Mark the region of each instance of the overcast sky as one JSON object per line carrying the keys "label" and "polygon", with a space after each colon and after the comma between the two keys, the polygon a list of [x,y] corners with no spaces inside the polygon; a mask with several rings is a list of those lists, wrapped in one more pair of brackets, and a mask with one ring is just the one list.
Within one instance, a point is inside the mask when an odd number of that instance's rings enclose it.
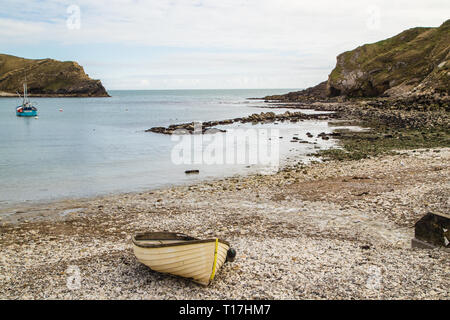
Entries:
{"label": "overcast sky", "polygon": [[450,0],[365,1],[357,0],[336,1],[264,0],[126,0],[38,1],[0,0],[0,52],[30,58],[49,58],[78,61],[92,78],[101,79],[107,90],[120,89],[260,88],[304,88],[325,80],[335,64],[336,55],[364,44],[384,39],[414,26],[438,26],[450,17]]}

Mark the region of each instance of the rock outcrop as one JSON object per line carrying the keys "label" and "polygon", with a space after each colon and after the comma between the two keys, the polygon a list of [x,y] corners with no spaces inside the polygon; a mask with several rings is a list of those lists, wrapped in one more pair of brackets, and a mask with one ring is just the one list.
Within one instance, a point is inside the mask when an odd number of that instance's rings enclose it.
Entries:
{"label": "rock outcrop", "polygon": [[293,92],[287,94],[281,95],[274,95],[265,97],[266,100],[290,101],[295,101],[314,102],[323,100],[327,98],[327,80],[315,86],[308,88],[304,90]]}
{"label": "rock outcrop", "polygon": [[367,44],[341,54],[337,58],[336,66],[329,76],[327,83],[327,96],[333,96],[342,95],[352,97],[373,97],[382,95],[399,96],[412,93],[421,94],[448,93],[450,89],[450,19],[438,28],[413,28],[405,31],[391,38],[371,44]]}
{"label": "rock outcrop", "polygon": [[9,55],[0,54],[0,95],[6,96],[11,95],[15,95],[17,91],[22,93],[22,88],[25,77],[27,81],[29,96],[62,96],[85,97],[105,97],[109,96],[102,84],[100,80],[93,80],[85,73],[83,67],[76,62],[70,61],[63,62],[51,59],[40,59],[36,60],[17,57]]}
{"label": "rock outcrop", "polygon": [[318,85],[299,92],[293,92],[283,95],[265,97],[266,100],[293,101],[318,101],[328,97],[377,97],[382,96],[400,98],[415,96],[427,96],[433,99],[449,95],[450,91],[450,19],[437,28],[428,28],[422,27],[409,29],[391,38],[371,44],[367,44],[341,54],[337,58],[337,64],[330,74],[327,81],[323,82]]}
{"label": "rock outcrop", "polygon": [[317,120],[327,120],[334,118],[335,114],[308,114],[301,112],[293,112],[287,111],[282,114],[276,114],[273,112],[262,112],[259,114],[256,113],[245,117],[223,120],[217,121],[193,122],[178,124],[174,124],[167,127],[155,127],[145,130],[145,132],[151,132],[165,134],[184,134],[207,133],[227,132],[225,130],[214,128],[215,126],[222,125],[227,125],[235,123],[268,123],[278,121],[286,121],[295,122],[314,119]]}

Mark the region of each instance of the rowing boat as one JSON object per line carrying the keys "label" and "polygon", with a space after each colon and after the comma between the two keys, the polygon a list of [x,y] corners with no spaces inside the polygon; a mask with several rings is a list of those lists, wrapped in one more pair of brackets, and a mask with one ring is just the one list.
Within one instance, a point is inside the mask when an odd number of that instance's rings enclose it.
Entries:
{"label": "rowing boat", "polygon": [[231,248],[229,243],[223,240],[216,238],[203,240],[191,237],[181,233],[159,232],[137,233],[132,239],[134,253],[139,261],[157,272],[167,273],[191,279],[196,282],[206,286],[213,280],[216,273],[226,261],[233,261],[236,254],[235,250]]}

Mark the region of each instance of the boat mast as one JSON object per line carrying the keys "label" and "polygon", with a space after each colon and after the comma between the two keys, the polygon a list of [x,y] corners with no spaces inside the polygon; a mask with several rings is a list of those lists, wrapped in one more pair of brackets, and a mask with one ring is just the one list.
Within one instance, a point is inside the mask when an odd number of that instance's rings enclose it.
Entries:
{"label": "boat mast", "polygon": [[24,89],[24,104],[27,103],[27,86],[26,79],[27,81],[26,77],[26,74],[25,74]]}

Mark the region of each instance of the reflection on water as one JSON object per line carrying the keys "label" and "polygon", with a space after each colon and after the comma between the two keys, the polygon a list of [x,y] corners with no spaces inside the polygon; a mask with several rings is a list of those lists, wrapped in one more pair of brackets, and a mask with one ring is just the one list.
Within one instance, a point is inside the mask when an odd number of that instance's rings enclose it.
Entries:
{"label": "reflection on water", "polygon": [[[263,102],[244,98],[284,93],[290,90],[180,90],[176,91],[111,91],[112,98],[39,98],[31,99],[38,103],[39,119],[15,117],[16,98],[0,99],[0,206],[6,206],[17,202],[49,200],[58,198],[91,196],[114,192],[129,192],[200,180],[245,172],[254,172],[262,169],[256,165],[175,165],[171,159],[171,152],[176,142],[172,141],[170,136],[143,132],[147,128],[191,121],[219,120],[245,116],[268,110],[255,108]],[[251,125],[233,124],[232,127],[277,128],[283,138],[279,138],[280,145],[281,165],[287,161],[308,161],[307,154],[316,150],[333,146],[335,142],[331,139],[326,141],[316,137],[320,132],[332,132],[325,121],[304,121],[293,124],[281,123],[276,126],[268,124]],[[185,175],[184,171],[193,168],[201,170],[199,175]],[[290,142],[294,134],[310,143],[296,143]],[[307,138],[306,132],[312,133],[314,138]],[[273,111],[282,113],[286,110]]]}

